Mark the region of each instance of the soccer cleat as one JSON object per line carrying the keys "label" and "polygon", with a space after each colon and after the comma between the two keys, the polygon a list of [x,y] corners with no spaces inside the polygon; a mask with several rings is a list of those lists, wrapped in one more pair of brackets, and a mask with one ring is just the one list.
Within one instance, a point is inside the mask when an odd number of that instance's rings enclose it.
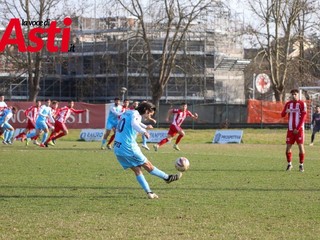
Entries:
{"label": "soccer cleat", "polygon": [[303,165],[299,165],[299,170],[300,172],[304,172],[304,168]]}
{"label": "soccer cleat", "polygon": [[52,142],[55,146],[55,139],[52,139]]}
{"label": "soccer cleat", "polygon": [[293,168],[291,164],[287,164],[289,165],[287,166],[286,171],[289,171]]}
{"label": "soccer cleat", "polygon": [[40,142],[39,147],[46,147],[45,144],[41,143]]}
{"label": "soccer cleat", "polygon": [[107,149],[111,150],[112,148],[110,144],[108,144],[107,147]]}
{"label": "soccer cleat", "polygon": [[9,141],[6,141],[6,144],[12,145],[12,143],[9,139]]}
{"label": "soccer cleat", "polygon": [[36,140],[34,140],[33,143],[34,144],[39,146],[41,144]]}
{"label": "soccer cleat", "polygon": [[55,146],[55,145],[52,140],[48,142],[47,145],[54,146]]}
{"label": "soccer cleat", "polygon": [[174,143],[173,147],[175,150],[180,151],[181,150],[176,143],[175,145]]}
{"label": "soccer cleat", "polygon": [[156,196],[156,194],[152,192],[149,192],[147,193],[148,199],[158,199],[159,198],[157,194]]}
{"label": "soccer cleat", "polygon": [[175,181],[179,180],[182,176],[182,173],[180,172],[178,173],[173,175],[169,175],[168,179],[165,179],[165,182],[169,184],[170,183],[174,181]]}
{"label": "soccer cleat", "polygon": [[6,145],[7,145],[7,142],[4,140],[1,142]]}
{"label": "soccer cleat", "polygon": [[313,143],[310,143],[309,146],[313,146]]}
{"label": "soccer cleat", "polygon": [[159,145],[158,144],[154,144],[153,147],[155,151],[158,151]]}
{"label": "soccer cleat", "polygon": [[149,151],[150,150],[148,146],[143,144],[142,143],[141,147]]}

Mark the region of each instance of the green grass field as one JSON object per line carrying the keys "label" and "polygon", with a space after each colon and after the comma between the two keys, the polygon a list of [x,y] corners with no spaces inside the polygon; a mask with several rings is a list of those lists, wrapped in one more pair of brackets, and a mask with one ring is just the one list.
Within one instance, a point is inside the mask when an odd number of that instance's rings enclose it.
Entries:
{"label": "green grass field", "polygon": [[243,144],[216,145],[211,143],[215,130],[186,130],[186,135],[180,144],[181,152],[175,151],[169,143],[157,152],[151,151],[145,153],[155,166],[169,173],[176,173],[173,162],[179,156],[185,156],[191,161],[191,167],[179,181],[169,184],[146,173],[145,175],[153,191],[159,195],[159,199],[149,200],[136,181],[132,171],[123,171],[111,151],[99,149],[101,143],[76,141],[79,135],[79,131],[74,131],[65,139],[57,142],[55,147],[44,149],[34,146],[25,147],[23,143],[17,141],[11,146],[0,146],[0,239],[167,239],[320,239],[320,156],[320,135],[316,136],[315,146],[309,147],[310,131],[306,135],[306,157],[304,174],[298,171],[298,146],[293,147],[294,169],[290,172],[286,172],[285,149],[285,130],[262,130],[244,129]]}

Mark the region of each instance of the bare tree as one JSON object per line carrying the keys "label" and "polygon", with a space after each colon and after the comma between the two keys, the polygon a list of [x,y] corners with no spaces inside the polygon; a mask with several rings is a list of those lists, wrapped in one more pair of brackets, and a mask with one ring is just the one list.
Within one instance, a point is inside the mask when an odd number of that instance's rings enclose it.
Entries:
{"label": "bare tree", "polygon": [[[315,26],[315,19],[312,20],[312,16],[315,12],[316,8],[314,0],[249,0],[250,11],[252,12],[255,23],[249,25],[247,29],[249,34],[255,36],[255,40],[259,45],[261,50],[259,53],[261,58],[265,59],[268,63],[268,69],[270,72],[274,94],[277,101],[283,101],[285,97],[285,92],[288,81],[290,77],[289,70],[293,65],[294,61],[298,56],[300,59],[300,78],[303,73],[302,62],[304,49],[303,47],[308,42],[305,35],[312,26]],[[296,42],[298,45],[298,55],[294,55],[292,48]],[[295,77],[296,86],[297,84],[297,78]]]}
{"label": "bare tree", "polygon": [[[206,11],[214,1],[204,0],[151,0],[146,3],[146,1],[138,0],[112,0],[123,8],[129,14],[137,19],[139,25],[137,33],[134,37],[140,39],[143,43],[143,50],[146,61],[145,69],[151,85],[152,96],[152,100],[157,106],[164,91],[164,89],[170,78],[171,73],[175,69],[178,50],[181,50],[182,44],[184,42],[193,22],[206,12]],[[156,56],[152,53],[152,45],[154,39],[162,39],[161,54]]]}

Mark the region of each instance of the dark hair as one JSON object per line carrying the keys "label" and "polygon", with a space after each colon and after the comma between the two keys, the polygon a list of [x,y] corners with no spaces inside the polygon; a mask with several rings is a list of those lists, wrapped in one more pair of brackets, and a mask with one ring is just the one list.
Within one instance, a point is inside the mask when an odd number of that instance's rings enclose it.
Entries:
{"label": "dark hair", "polygon": [[113,99],[115,100],[114,101],[120,100],[121,99],[117,97]]}
{"label": "dark hair", "polygon": [[299,93],[299,90],[297,89],[292,89],[290,92],[291,94],[295,93]]}
{"label": "dark hair", "polygon": [[181,105],[187,105],[187,103],[186,102],[183,102],[179,105],[183,106]]}
{"label": "dark hair", "polygon": [[141,115],[145,114],[147,110],[148,111],[156,111],[156,108],[152,103],[148,102],[144,102],[140,103],[136,109],[139,113]]}

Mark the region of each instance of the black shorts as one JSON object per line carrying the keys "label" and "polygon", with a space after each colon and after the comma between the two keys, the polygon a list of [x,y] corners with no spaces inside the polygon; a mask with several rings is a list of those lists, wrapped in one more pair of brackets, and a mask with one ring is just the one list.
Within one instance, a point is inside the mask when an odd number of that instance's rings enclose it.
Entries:
{"label": "black shorts", "polygon": [[314,126],[313,131],[313,133],[316,133],[320,131],[320,126],[316,126],[318,125]]}

